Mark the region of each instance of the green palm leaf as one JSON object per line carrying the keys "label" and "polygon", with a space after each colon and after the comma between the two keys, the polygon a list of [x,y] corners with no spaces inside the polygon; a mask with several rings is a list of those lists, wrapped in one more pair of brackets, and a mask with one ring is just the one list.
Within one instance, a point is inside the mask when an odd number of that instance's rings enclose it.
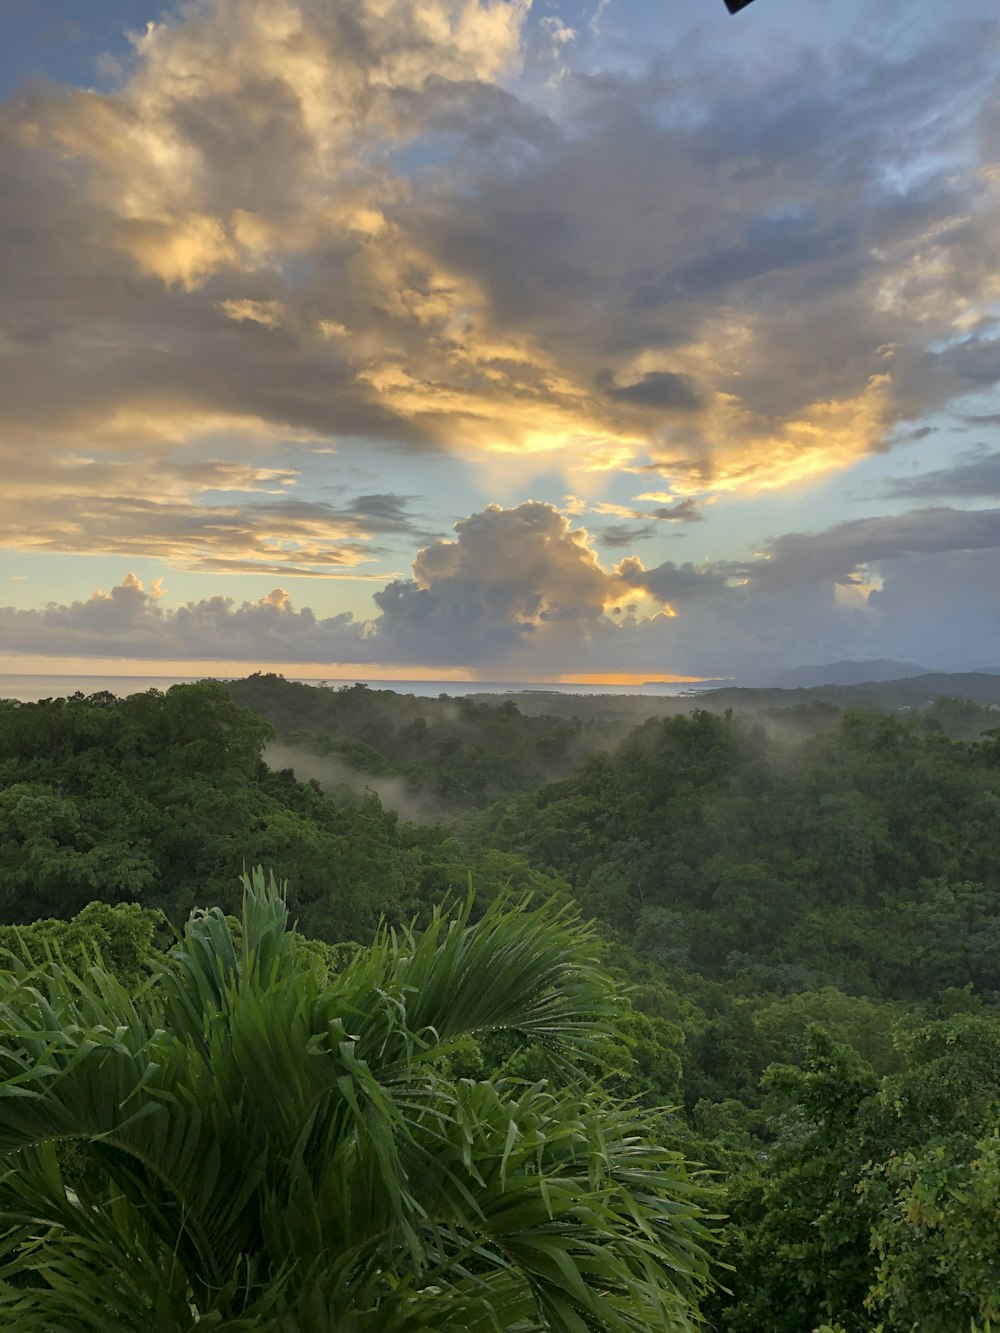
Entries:
{"label": "green palm leaf", "polygon": [[[289,932],[282,894],[259,870],[248,882],[238,937],[220,912],[195,913],[159,976],[132,996],[97,963],[80,977],[49,960],[37,966],[10,956],[0,990],[0,1320],[24,1330],[264,1329],[273,1331],[550,1330],[686,1329],[708,1277],[705,1189],[689,1179],[679,1156],[650,1142],[649,1126],[633,1108],[616,1106],[579,1077],[579,1065],[607,1032],[614,996],[594,960],[594,939],[566,910],[496,902],[473,923],[470,902],[453,914],[437,913],[424,933],[384,931],[323,986]],[[560,1078],[533,1084],[452,1079],[446,1057],[463,1044],[493,1032],[513,1032],[545,1048]]]}

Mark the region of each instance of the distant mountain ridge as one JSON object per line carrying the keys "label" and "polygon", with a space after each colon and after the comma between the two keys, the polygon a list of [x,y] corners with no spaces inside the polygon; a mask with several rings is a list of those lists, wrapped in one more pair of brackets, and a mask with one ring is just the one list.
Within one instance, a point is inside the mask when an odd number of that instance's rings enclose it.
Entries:
{"label": "distant mountain ridge", "polygon": [[808,688],[827,685],[854,685],[895,681],[934,673],[934,669],[914,663],[881,658],[866,660],[843,660],[822,665],[805,665],[746,681],[749,685],[785,688]]}
{"label": "distant mountain ridge", "polygon": [[928,672],[924,674],[883,681],[866,681],[851,685],[833,684],[791,687],[733,686],[699,692],[696,705],[714,710],[731,707],[750,712],[760,709],[791,706],[811,701],[832,704],[840,708],[865,707],[891,711],[924,709],[940,698],[962,699],[983,705],[1000,706],[1000,674]]}

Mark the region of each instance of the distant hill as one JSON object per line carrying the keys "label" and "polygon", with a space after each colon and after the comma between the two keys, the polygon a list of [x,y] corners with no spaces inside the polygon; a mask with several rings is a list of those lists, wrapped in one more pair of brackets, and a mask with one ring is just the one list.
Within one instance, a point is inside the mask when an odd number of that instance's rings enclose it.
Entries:
{"label": "distant hill", "polygon": [[594,696],[557,694],[472,696],[478,700],[496,705],[506,699],[515,700],[518,711],[525,715],[583,719],[603,724],[612,734],[653,716],[673,716],[698,709],[721,714],[727,710],[775,719],[779,713],[807,727],[833,725],[839,712],[854,707],[884,712],[920,714],[931,727],[937,724],[954,739],[974,739],[998,723],[989,710],[1000,709],[1000,673],[926,673],[893,679],[844,684],[755,687],[734,685],[694,689],[678,695]]}
{"label": "distant hill", "polygon": [[703,707],[733,706],[751,710],[762,707],[789,705],[817,699],[841,707],[869,707],[889,711],[924,708],[942,697],[972,700],[979,703],[1000,704],[1000,676],[983,673],[955,673],[930,672],[889,680],[789,688],[732,686],[700,693],[698,703]]}
{"label": "distant hill", "polygon": [[753,685],[787,688],[807,688],[826,685],[854,685],[872,682],[889,682],[907,678],[931,674],[931,669],[914,663],[885,659],[845,660],[823,665],[808,665],[774,673],[768,677],[748,682]]}

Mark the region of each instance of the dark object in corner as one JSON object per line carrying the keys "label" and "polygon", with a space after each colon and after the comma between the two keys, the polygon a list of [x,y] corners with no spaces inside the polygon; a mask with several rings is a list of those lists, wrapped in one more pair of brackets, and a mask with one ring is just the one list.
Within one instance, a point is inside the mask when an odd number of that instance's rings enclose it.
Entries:
{"label": "dark object in corner", "polygon": [[735,14],[752,2],[752,0],[725,0],[726,6],[730,14]]}

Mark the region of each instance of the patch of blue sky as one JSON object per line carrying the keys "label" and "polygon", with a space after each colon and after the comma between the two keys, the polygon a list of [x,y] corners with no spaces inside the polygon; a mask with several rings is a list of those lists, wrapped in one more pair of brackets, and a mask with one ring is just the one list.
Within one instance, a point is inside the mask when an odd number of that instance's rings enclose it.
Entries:
{"label": "patch of blue sky", "polygon": [[63,553],[1,549],[0,554],[0,605],[24,609],[55,600],[63,604],[87,600],[97,588],[107,592],[121,583],[127,573],[132,572],[147,586],[166,573],[162,559],[147,559],[136,555],[75,553],[71,560]]}
{"label": "patch of blue sky", "polygon": [[118,82],[117,68],[130,60],[133,50],[127,34],[144,31],[148,22],[158,21],[172,6],[159,0],[0,0],[0,95],[37,80],[52,81],[78,86],[103,88]]}

